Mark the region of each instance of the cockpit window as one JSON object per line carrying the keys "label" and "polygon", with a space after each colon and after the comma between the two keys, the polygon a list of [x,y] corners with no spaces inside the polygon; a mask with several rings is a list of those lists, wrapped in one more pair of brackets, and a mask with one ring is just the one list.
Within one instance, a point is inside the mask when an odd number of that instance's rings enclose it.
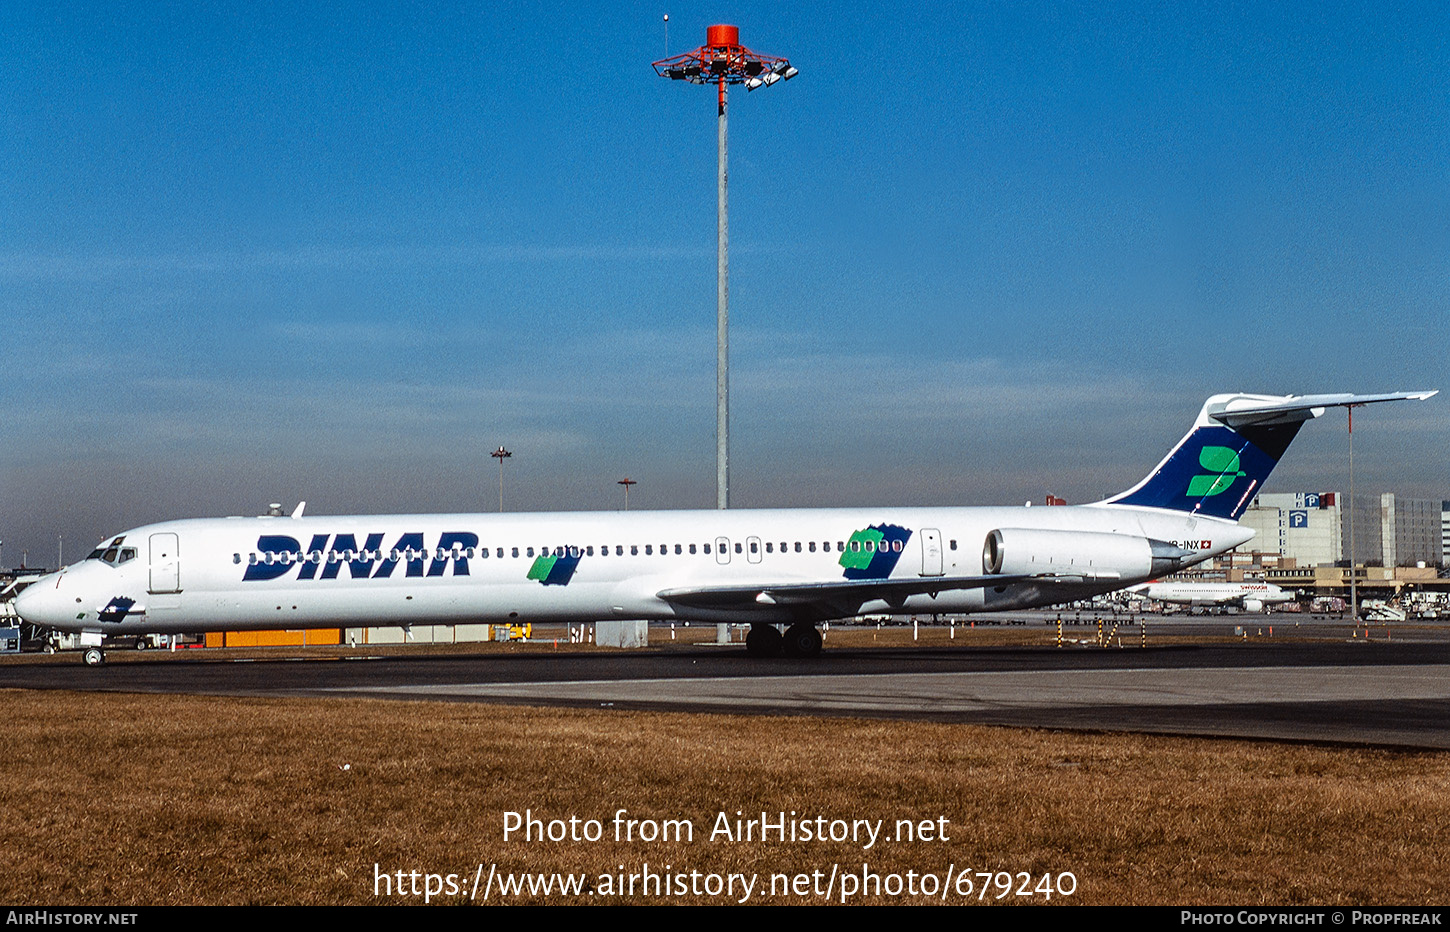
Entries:
{"label": "cockpit window", "polygon": [[94,559],[112,566],[118,566],[134,559],[138,556],[138,548],[123,546],[124,536],[121,536],[97,548],[88,555],[87,559]]}

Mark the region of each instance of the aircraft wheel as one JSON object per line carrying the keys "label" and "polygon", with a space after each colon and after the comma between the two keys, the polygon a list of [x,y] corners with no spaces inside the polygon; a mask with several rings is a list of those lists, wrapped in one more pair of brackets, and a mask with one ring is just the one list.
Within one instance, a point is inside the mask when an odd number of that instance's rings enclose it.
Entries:
{"label": "aircraft wheel", "polygon": [[784,648],[787,656],[798,658],[811,658],[819,655],[822,645],[822,639],[820,633],[813,624],[797,624],[791,626],[787,631],[784,637]]}
{"label": "aircraft wheel", "polygon": [[89,666],[97,666],[102,665],[105,661],[105,656],[103,651],[99,648],[89,648],[84,651],[83,656],[84,663]]}
{"label": "aircraft wheel", "polygon": [[747,654],[754,657],[771,657],[780,656],[783,646],[781,633],[772,625],[764,624],[753,624],[746,638]]}

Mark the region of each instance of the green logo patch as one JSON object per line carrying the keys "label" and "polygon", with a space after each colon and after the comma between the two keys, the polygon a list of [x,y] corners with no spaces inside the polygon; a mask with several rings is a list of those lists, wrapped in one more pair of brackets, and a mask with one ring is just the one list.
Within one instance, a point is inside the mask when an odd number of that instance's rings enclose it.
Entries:
{"label": "green logo patch", "polygon": [[[846,569],[868,569],[885,536],[881,530],[869,527],[853,533],[839,559],[839,564]],[[871,542],[870,550],[866,545],[867,540]]]}
{"label": "green logo patch", "polygon": [[1219,446],[1204,446],[1199,455],[1200,466],[1213,474],[1196,475],[1191,479],[1186,495],[1191,498],[1204,498],[1219,494],[1227,490],[1237,478],[1246,475],[1240,468],[1239,454],[1231,448]]}
{"label": "green logo patch", "polygon": [[557,555],[541,556],[535,559],[527,575],[527,579],[545,581],[553,569],[558,558]]}

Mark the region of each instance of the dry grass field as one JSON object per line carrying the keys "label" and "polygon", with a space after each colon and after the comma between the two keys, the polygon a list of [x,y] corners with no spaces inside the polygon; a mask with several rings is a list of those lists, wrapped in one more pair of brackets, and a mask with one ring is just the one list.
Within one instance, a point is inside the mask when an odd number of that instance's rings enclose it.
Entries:
{"label": "dry grass field", "polygon": [[[0,698],[8,733],[0,770],[1,901],[16,905],[351,904],[423,901],[429,873],[439,875],[432,903],[466,902],[475,878],[494,872],[488,902],[730,902],[743,891],[712,895],[703,878],[734,873],[755,878],[749,902],[840,902],[847,874],[883,877],[848,900],[863,903],[943,902],[939,879],[946,870],[1027,872],[1036,887],[1043,875],[1074,874],[1076,892],[1050,901],[1090,904],[1436,904],[1450,901],[1450,754],[1126,735],[1096,735],[922,723],[519,708],[478,704],[357,700],[279,700],[4,691]],[[882,821],[888,837],[899,820],[931,821],[943,839],[859,842],[710,838],[720,813],[737,813],[772,818]],[[540,820],[599,820],[599,841],[504,840],[505,812],[527,810]],[[693,839],[615,841],[613,819],[620,808],[639,820],[689,820]],[[498,877],[528,872],[586,874],[579,894],[498,893]],[[974,892],[949,884],[944,901],[976,902],[982,880],[969,873]],[[670,886],[627,888],[646,866]],[[382,874],[410,895],[379,895]],[[814,891],[837,871],[830,898]],[[1012,891],[1007,902],[1044,902]]]}

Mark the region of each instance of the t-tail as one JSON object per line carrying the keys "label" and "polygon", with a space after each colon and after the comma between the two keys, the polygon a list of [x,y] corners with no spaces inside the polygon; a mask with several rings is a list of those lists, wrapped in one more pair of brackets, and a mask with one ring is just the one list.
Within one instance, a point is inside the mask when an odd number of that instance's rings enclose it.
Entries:
{"label": "t-tail", "polygon": [[1434,391],[1366,395],[1336,394],[1285,396],[1222,394],[1208,398],[1190,431],[1146,478],[1130,489],[1101,503],[1166,509],[1236,521],[1243,514],[1305,422],[1323,414],[1329,407],[1349,407],[1385,401],[1423,400],[1434,395]]}

